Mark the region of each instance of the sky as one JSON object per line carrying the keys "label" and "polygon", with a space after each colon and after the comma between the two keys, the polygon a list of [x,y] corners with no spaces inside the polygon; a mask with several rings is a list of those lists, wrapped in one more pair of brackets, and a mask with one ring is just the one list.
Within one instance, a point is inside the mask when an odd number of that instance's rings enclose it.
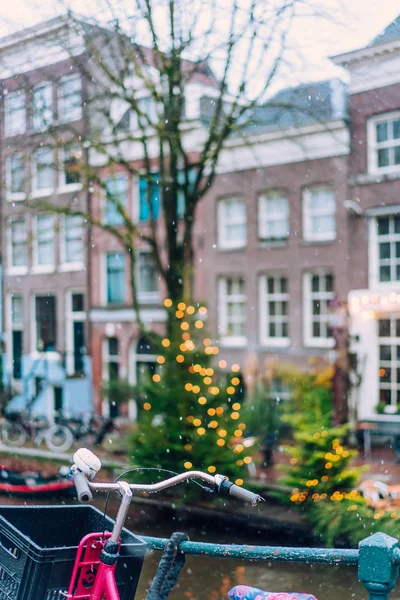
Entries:
{"label": "sky", "polygon": [[[317,19],[309,19],[296,25],[295,38],[300,50],[302,58],[297,61],[293,83],[325,78],[337,75],[342,76],[342,71],[333,65],[326,57],[364,46],[400,14],[400,4],[395,0],[314,0],[321,9],[330,8],[335,1],[342,2],[342,9],[336,12],[334,19],[321,21]],[[62,0],[0,0],[0,36],[34,24],[62,12]],[[96,16],[97,0],[69,0],[69,5],[82,13]]]}

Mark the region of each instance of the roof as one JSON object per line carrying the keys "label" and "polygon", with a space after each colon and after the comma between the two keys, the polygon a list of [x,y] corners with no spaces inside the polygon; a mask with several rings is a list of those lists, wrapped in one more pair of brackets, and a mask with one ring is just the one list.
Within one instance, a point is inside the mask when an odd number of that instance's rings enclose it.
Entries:
{"label": "roof", "polygon": [[347,90],[345,84],[340,79],[331,79],[324,81],[307,83],[294,87],[283,89],[274,96],[264,105],[255,107],[252,114],[247,116],[248,125],[243,129],[248,134],[291,129],[303,126],[324,123],[339,119],[347,119]]}
{"label": "roof", "polygon": [[369,43],[368,46],[369,47],[379,44],[385,43],[400,39],[400,14],[396,19],[389,24],[384,30]]}

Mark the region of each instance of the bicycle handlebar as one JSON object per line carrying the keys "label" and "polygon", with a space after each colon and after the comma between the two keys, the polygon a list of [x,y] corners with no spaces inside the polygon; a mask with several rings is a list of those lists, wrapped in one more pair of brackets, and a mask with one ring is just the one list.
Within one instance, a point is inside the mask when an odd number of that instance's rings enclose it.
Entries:
{"label": "bicycle handlebar", "polygon": [[[250,502],[253,506],[264,499],[261,496],[232,483],[228,481],[226,477],[218,474],[214,476],[200,471],[190,471],[175,475],[164,480],[153,484],[129,484],[128,486],[132,492],[137,491],[142,492],[155,493],[173,487],[179,483],[193,479],[200,479],[208,484],[212,486],[213,490],[220,493],[231,495],[245,502]],[[84,503],[90,502],[92,498],[92,491],[101,491],[105,492],[114,491],[121,491],[121,483],[93,483],[87,480],[87,475],[93,477],[96,472],[100,469],[101,464],[98,458],[92,453],[86,449],[82,449],[77,451],[74,456],[73,477],[79,500]],[[83,452],[81,456],[78,453]]]}

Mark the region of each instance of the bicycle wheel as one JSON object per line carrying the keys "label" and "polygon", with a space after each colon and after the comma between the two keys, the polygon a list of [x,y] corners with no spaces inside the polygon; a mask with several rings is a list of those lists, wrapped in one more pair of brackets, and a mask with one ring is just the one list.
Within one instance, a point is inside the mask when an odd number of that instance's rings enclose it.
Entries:
{"label": "bicycle wheel", "polygon": [[51,451],[56,452],[65,452],[71,448],[73,441],[73,435],[71,431],[66,427],[61,425],[54,425],[46,431],[45,437],[45,441],[47,446]]}
{"label": "bicycle wheel", "polygon": [[22,446],[25,442],[27,438],[27,434],[24,428],[20,424],[11,422],[5,424],[2,429],[2,434],[3,440],[6,445],[15,446]]}

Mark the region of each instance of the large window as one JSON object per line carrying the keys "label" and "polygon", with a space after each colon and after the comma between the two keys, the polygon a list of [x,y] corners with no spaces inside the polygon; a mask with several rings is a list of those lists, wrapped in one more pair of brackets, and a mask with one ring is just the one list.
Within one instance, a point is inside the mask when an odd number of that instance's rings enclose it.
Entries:
{"label": "large window", "polygon": [[36,350],[41,351],[56,351],[57,328],[56,305],[56,297],[47,295],[45,296],[35,296],[36,346]]}
{"label": "large window", "polygon": [[16,295],[12,295],[10,299],[11,301],[11,349],[12,371],[12,375],[13,379],[21,379],[22,375],[23,336],[24,323],[23,314],[23,300],[22,296]]}
{"label": "large window", "polygon": [[232,249],[244,247],[247,241],[246,222],[246,206],[244,201],[238,198],[228,198],[219,200],[218,205],[218,246],[223,249]]}
{"label": "large window", "polygon": [[219,330],[221,343],[233,345],[244,345],[246,342],[246,302],[245,283],[243,277],[229,277],[227,278],[221,278],[219,282]]}
{"label": "large window", "polygon": [[5,97],[5,107],[4,116],[5,122],[4,124],[6,136],[12,136],[25,133],[26,129],[26,118],[25,95],[25,91],[15,91],[17,92],[8,93]]}
{"label": "large window", "polygon": [[[157,173],[153,173],[150,183],[147,178],[142,175],[139,179],[139,221],[146,221],[150,220],[151,216],[155,219],[159,218],[160,208],[160,196],[159,177]],[[151,207],[152,214],[151,215],[150,208]]]}
{"label": "large window", "polygon": [[377,283],[381,284],[399,282],[400,280],[400,214],[379,216],[371,220],[371,245],[370,250],[371,266],[370,264],[371,272],[372,284]]}
{"label": "large window", "polygon": [[157,267],[153,255],[148,251],[140,251],[137,256],[137,283],[139,300],[143,302],[149,302],[158,300],[159,296],[159,279]]}
{"label": "large window", "polygon": [[35,235],[33,247],[34,249],[34,265],[37,266],[53,267],[55,260],[55,231],[54,216],[45,214],[46,215],[38,215],[35,219]]}
{"label": "large window", "polygon": [[134,129],[141,127],[145,128],[151,125],[155,125],[158,120],[157,109],[156,104],[154,100],[151,96],[145,96],[137,101],[138,108],[141,113],[140,118],[137,111],[132,111],[130,121],[130,127]]}
{"label": "large window", "polygon": [[81,185],[82,171],[83,152],[80,147],[73,144],[66,144],[60,151],[61,162],[60,183],[60,187],[67,187],[71,188],[71,186],[76,187]]}
{"label": "large window", "polygon": [[124,219],[119,209],[127,210],[128,180],[127,175],[117,175],[108,177],[105,181],[105,194],[106,198],[105,213],[105,219],[107,224],[112,225],[120,225],[124,224]]}
{"label": "large window", "polygon": [[280,192],[276,191],[260,196],[259,201],[258,230],[260,240],[273,241],[286,240],[289,236],[289,205],[287,197]]}
{"label": "large window", "polygon": [[116,252],[106,254],[106,299],[108,304],[123,304],[125,301],[125,254]]}
{"label": "large window", "polygon": [[260,277],[260,322],[261,326],[260,337],[260,341],[265,345],[275,345],[284,346],[289,344],[289,319],[288,308],[289,298],[287,277],[283,277],[278,275]]}
{"label": "large window", "polygon": [[74,268],[72,267],[82,268],[84,261],[84,222],[82,217],[78,215],[69,215],[64,217],[61,240],[61,261],[63,264],[64,268]]}
{"label": "large window", "polygon": [[58,94],[58,115],[60,121],[65,122],[77,120],[82,117],[82,85],[81,76],[78,74],[74,74],[62,78],[59,83]]}
{"label": "large window", "polygon": [[53,153],[51,148],[45,147],[37,149],[33,156],[33,171],[32,188],[34,193],[39,194],[44,194],[51,193],[53,186]]}
{"label": "large window", "polygon": [[25,199],[25,162],[23,153],[18,152],[8,155],[6,159],[6,178],[7,190],[6,188],[7,197],[11,200]]}
{"label": "large window", "polygon": [[379,401],[385,404],[395,406],[400,404],[400,314],[396,317],[381,319],[377,321],[378,328],[379,348],[379,370],[378,374],[379,386]]}
{"label": "large window", "polygon": [[370,120],[368,124],[369,171],[387,172],[395,170],[400,170],[400,112],[396,112],[376,117]]}
{"label": "large window", "polygon": [[27,234],[25,218],[21,217],[13,219],[8,222],[9,244],[9,267],[14,268],[26,270],[27,266]]}
{"label": "large window", "polygon": [[334,192],[329,186],[317,186],[304,190],[303,198],[303,236],[306,241],[327,241],[335,239],[336,235],[336,221],[335,217],[336,209],[336,204]]}
{"label": "large window", "polygon": [[45,129],[53,122],[53,89],[51,84],[43,84],[34,89],[32,95],[32,128],[36,131],[40,131]]}
{"label": "large window", "polygon": [[321,272],[317,273],[306,273],[304,277],[304,328],[305,345],[314,346],[328,347],[332,346],[332,339],[329,332],[329,316],[328,307],[329,303],[334,297],[334,279],[332,274],[327,272]]}

